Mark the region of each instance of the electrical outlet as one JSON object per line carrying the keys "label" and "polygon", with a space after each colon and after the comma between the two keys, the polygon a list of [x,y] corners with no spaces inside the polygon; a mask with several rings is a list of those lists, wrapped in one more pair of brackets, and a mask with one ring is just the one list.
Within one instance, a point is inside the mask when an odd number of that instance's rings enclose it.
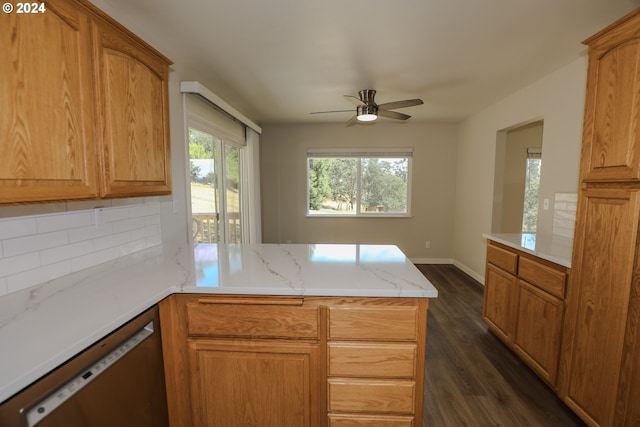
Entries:
{"label": "electrical outlet", "polygon": [[430,241],[426,241],[425,243],[425,247],[426,249],[430,249],[431,248],[431,244]]}

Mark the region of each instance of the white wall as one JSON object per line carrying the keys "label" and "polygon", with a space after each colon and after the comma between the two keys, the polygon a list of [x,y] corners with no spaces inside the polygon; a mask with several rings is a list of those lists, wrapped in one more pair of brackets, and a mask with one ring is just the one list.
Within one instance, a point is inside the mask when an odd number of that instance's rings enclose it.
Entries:
{"label": "white wall", "polygon": [[[382,120],[374,125],[347,127],[342,124],[294,125],[264,125],[261,147],[263,238],[266,243],[351,243],[396,244],[413,260],[419,262],[452,262],[454,190],[457,125],[450,123],[428,123],[410,122],[401,124]],[[366,218],[306,217],[306,149],[311,148],[336,148],[341,147],[377,148],[413,147],[411,218]],[[431,242],[431,249],[424,248],[427,240]]]}
{"label": "white wall", "polygon": [[[454,217],[454,256],[456,265],[480,281],[484,279],[485,247],[486,241],[481,235],[491,231],[493,200],[496,140],[498,131],[537,119],[544,119],[541,181],[539,197],[554,200],[556,192],[577,192],[578,174],[586,80],[586,57],[582,57],[529,86],[490,106],[460,123],[456,167],[456,195]],[[538,232],[551,234],[553,223],[553,210],[544,211],[539,205]]]}

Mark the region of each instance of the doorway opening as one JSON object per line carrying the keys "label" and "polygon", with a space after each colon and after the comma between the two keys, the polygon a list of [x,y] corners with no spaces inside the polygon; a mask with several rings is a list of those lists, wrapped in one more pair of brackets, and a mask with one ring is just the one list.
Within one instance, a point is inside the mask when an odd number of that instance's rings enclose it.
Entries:
{"label": "doorway opening", "polygon": [[537,120],[499,131],[497,135],[492,224],[492,233],[535,233],[537,229],[540,179],[541,181],[543,121]]}

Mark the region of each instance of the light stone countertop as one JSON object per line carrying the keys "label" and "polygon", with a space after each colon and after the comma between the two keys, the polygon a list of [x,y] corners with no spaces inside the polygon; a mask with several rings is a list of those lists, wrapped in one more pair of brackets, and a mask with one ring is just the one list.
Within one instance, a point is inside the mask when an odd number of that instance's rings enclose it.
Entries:
{"label": "light stone countertop", "polygon": [[437,298],[437,290],[395,245],[298,245],[294,244],[230,245],[201,244],[194,247],[157,247],[143,251],[26,289],[0,298],[0,403],[172,293],[204,293],[219,294]]}
{"label": "light stone countertop", "polygon": [[487,233],[482,235],[487,239],[491,240],[536,256],[541,258],[569,268],[571,267],[571,261],[573,245],[573,239],[565,237],[553,235],[538,235],[534,233]]}

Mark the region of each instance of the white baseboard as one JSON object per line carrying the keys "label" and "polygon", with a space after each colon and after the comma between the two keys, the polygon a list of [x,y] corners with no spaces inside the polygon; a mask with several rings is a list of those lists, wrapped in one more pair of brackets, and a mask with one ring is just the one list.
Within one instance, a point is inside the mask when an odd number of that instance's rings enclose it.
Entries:
{"label": "white baseboard", "polygon": [[483,276],[478,274],[463,264],[458,261],[454,260],[452,264],[461,270],[465,273],[470,276],[481,284],[484,285],[484,278]]}

